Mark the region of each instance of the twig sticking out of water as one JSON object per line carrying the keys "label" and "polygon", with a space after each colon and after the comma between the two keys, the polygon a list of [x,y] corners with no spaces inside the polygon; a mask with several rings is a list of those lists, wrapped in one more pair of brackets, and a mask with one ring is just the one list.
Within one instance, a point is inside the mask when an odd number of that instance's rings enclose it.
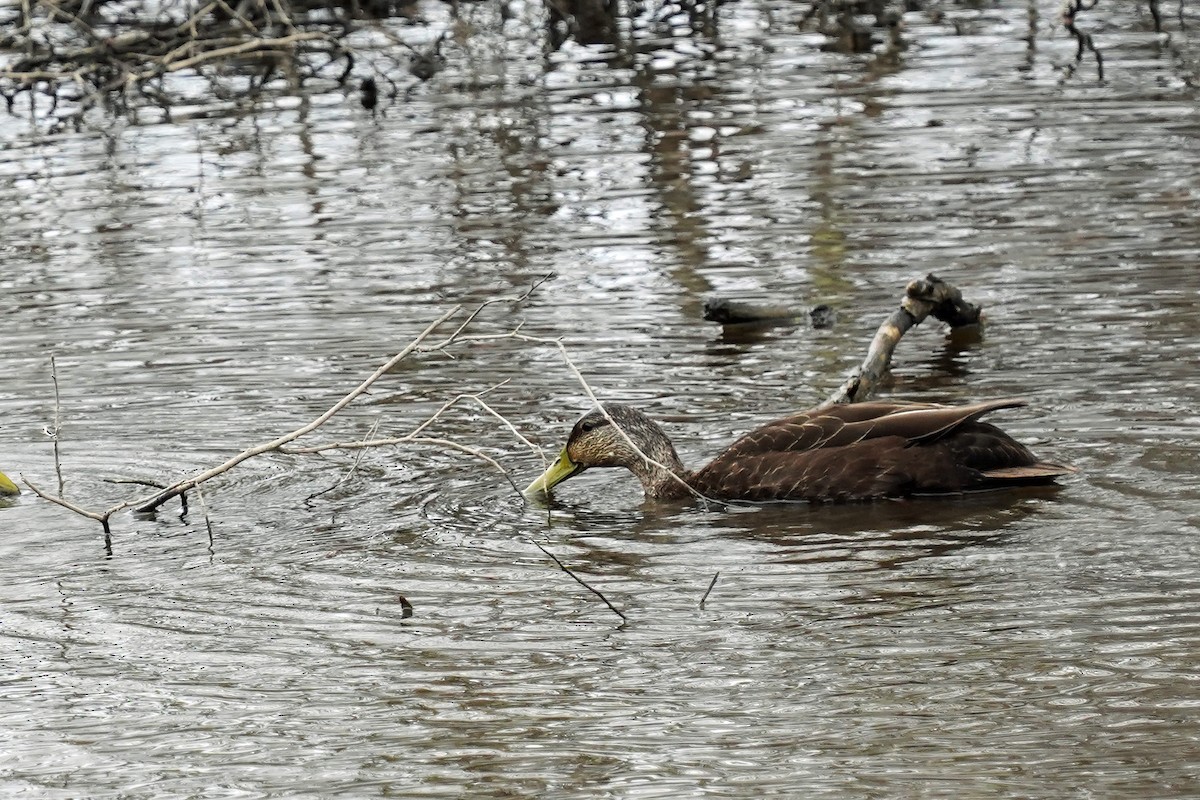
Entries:
{"label": "twig sticking out of water", "polygon": [[214,535],[212,523],[204,496],[202,487],[196,486],[196,493],[203,514],[208,537],[209,552],[212,552],[214,540]]}
{"label": "twig sticking out of water", "polygon": [[368,390],[372,385],[419,348],[421,344],[443,324],[461,311],[461,306],[454,306],[431,323],[406,347],[390,359],[350,392],[326,411],[308,424],[265,443],[244,450],[222,464],[179,482],[153,496],[124,504],[123,507],[132,507],[141,512],[151,512],[174,497],[206,481],[223,474],[244,461],[261,454],[276,450],[325,424],[335,415]]}
{"label": "twig sticking out of water", "polygon": [[45,430],[52,440],[54,462],[58,483],[58,495],[62,496],[65,485],[61,468],[60,450],[59,445],[61,426],[61,404],[55,357],[51,354],[50,358],[51,374],[54,392],[54,418],[53,427]]}
{"label": "twig sticking out of water", "polygon": [[557,564],[560,568],[578,583],[601,599],[609,609],[619,616],[623,621],[627,621],[626,615],[612,604],[601,592],[584,581],[570,569],[563,564],[560,560],[544,547],[536,542],[533,542],[534,545]]}
{"label": "twig sticking out of water", "polygon": [[706,601],[716,584],[720,575],[720,571],[716,571],[699,603],[699,607],[703,609]]}
{"label": "twig sticking out of water", "polygon": [[965,301],[957,288],[929,273],[925,278],[909,282],[900,307],[881,324],[870,345],[867,356],[855,372],[825,401],[824,406],[861,402],[874,394],[883,375],[890,364],[893,353],[901,338],[909,329],[919,324],[931,315],[955,328],[980,323],[981,307]]}
{"label": "twig sticking out of water", "polygon": [[22,475],[21,479],[37,496],[54,503],[87,518],[100,522],[105,536],[105,546],[107,555],[112,555],[111,542],[111,532],[109,519],[115,511],[128,507],[128,505],[102,512],[96,512],[85,509],[68,501],[64,498],[51,495],[41,489]]}

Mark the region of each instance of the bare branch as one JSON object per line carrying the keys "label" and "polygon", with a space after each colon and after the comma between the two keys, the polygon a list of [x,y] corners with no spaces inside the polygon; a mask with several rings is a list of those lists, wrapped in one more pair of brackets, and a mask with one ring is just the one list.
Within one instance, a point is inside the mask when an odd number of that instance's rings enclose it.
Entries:
{"label": "bare branch", "polygon": [[85,517],[105,524],[111,514],[91,511],[72,503],[61,497],[52,495],[45,492],[22,475],[21,479],[37,496],[63,507]]}
{"label": "bare branch", "polygon": [[908,330],[931,315],[955,327],[978,324],[981,313],[980,307],[964,301],[958,289],[931,274],[924,279],[909,282],[900,307],[881,324],[870,345],[865,359],[855,372],[821,405],[825,406],[863,401],[874,394],[882,377],[890,364],[893,353],[901,338]]}
{"label": "bare branch", "polygon": [[[322,426],[406,358],[417,352],[428,352],[443,348],[463,340],[464,325],[459,325],[450,337],[431,348],[425,344],[437,330],[462,310],[462,305],[456,305],[436,318],[404,348],[317,418],[303,426],[268,442],[246,449],[219,465],[195,474],[166,487],[150,482],[139,482],[154,486],[159,490],[150,495],[121,502],[101,512],[87,510],[60,497],[53,497],[30,485],[35,494],[83,516],[101,522],[106,532],[106,544],[111,548],[109,536],[109,519],[117,512],[132,508],[140,512],[151,512],[173,497],[181,497],[186,515],[186,492],[228,471],[249,458],[271,451],[290,453],[319,452],[332,449],[360,449],[387,444],[409,444],[432,445],[460,451],[490,464],[501,472],[524,503],[523,494],[508,472],[496,459],[476,448],[446,439],[418,435],[449,408],[465,399],[470,399],[501,422],[524,443],[537,450],[535,445],[517,431],[515,427],[481,397],[506,383],[502,382],[480,393],[461,395],[446,403],[437,412],[408,435],[389,440],[373,440],[374,426],[365,442],[342,442],[308,448],[287,448],[287,444]],[[552,276],[548,275],[533,283],[531,287],[518,297],[508,298],[507,302],[520,302]],[[484,302],[469,318],[476,319],[480,310],[495,302],[506,302],[501,299]],[[211,523],[205,508],[205,520],[211,534]],[[350,475],[359,463],[357,459]]]}
{"label": "bare branch", "polygon": [[65,485],[61,468],[59,441],[61,429],[61,403],[55,358],[52,354],[50,358],[51,374],[54,391],[54,419],[53,428],[47,432],[51,437],[53,444],[53,455],[58,484],[58,495],[62,496]]}
{"label": "bare branch", "polygon": [[443,324],[459,312],[462,307],[456,305],[444,313],[431,323],[407,346],[380,367],[370,376],[325,412],[309,423],[291,432],[265,443],[244,450],[222,464],[183,480],[147,498],[122,504],[120,508],[133,507],[142,512],[152,511],[163,503],[189,489],[226,472],[249,458],[274,450],[320,427],[368,389],[389,371],[419,348],[420,344],[431,335]]}

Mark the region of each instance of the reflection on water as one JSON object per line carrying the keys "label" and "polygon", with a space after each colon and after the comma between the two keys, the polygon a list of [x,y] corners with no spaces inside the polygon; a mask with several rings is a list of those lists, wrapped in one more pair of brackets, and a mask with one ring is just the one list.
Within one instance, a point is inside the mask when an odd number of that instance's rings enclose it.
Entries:
{"label": "reflection on water", "polygon": [[[3,794],[48,797],[282,796],[793,797],[1193,796],[1200,561],[1197,388],[1197,124],[1187,36],[1158,37],[1137,7],[1106,9],[1106,83],[1064,74],[1075,44],[1049,31],[1058,4],[935,4],[904,16],[904,49],[842,54],[797,20],[808,4],[725,4],[695,32],[682,16],[641,23],[623,50],[567,43],[551,56],[481,34],[420,91],[373,117],[351,95],[285,99],[249,114],[36,139],[18,117],[0,117],[0,311],[0,470],[53,486],[51,352],[58,365],[67,496],[100,509],[127,495],[108,478],[173,479],[317,417],[447,307],[520,292],[549,271],[558,275],[522,304],[489,306],[476,330],[558,336],[601,396],[638,404],[665,423],[687,463],[700,463],[753,425],[821,399],[845,376],[909,279],[932,269],[986,307],[989,323],[974,342],[918,328],[901,344],[888,393],[933,402],[1024,395],[1032,405],[1005,418],[1006,430],[1084,471],[1055,490],[840,507],[665,508],[646,503],[629,476],[581,475],[549,509],[527,505],[492,467],[456,451],[427,448],[255,459],[205,489],[212,541],[197,510],[115,519],[112,558],[104,558],[99,526],[25,494],[0,510],[0,631],[6,711],[0,730]],[[487,401],[550,453],[588,401],[552,348],[498,339],[410,360],[332,424],[321,440],[406,433],[455,395],[504,383]],[[834,328],[780,327],[741,337],[700,320],[712,295],[838,312]],[[538,461],[491,416],[466,406],[446,412],[429,433],[476,446],[528,481]],[[536,541],[623,611],[622,620],[543,555]]]}

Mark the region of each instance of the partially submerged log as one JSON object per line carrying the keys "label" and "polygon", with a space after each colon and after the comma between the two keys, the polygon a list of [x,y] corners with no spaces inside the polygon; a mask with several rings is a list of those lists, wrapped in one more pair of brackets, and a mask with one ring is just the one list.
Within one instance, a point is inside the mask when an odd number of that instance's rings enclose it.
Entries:
{"label": "partially submerged log", "polygon": [[907,331],[932,316],[956,329],[980,324],[982,308],[965,300],[957,288],[930,273],[924,278],[909,283],[900,306],[879,327],[869,347],[866,358],[850,377],[822,405],[829,405],[861,402],[874,394],[881,379],[889,367],[896,346]]}
{"label": "partially submerged log", "polygon": [[719,323],[723,325],[771,326],[776,325],[784,326],[802,324],[806,319],[813,328],[831,328],[836,320],[836,312],[828,305],[819,305],[806,312],[784,306],[755,304],[750,302],[724,298],[713,298],[706,301],[703,312],[705,320]]}
{"label": "partially submerged log", "polygon": [[[931,316],[949,325],[954,333],[979,326],[982,308],[965,300],[958,289],[930,273],[925,278],[914,280],[907,285],[900,307],[881,324],[871,343],[865,360],[823,405],[845,404],[866,400],[874,394],[882,377],[887,370],[897,343],[909,329]],[[806,317],[814,329],[833,327],[837,314],[828,305],[820,305],[805,313],[787,306],[760,304],[728,298],[714,298],[707,301],[704,308],[704,318],[730,328],[802,324]]]}

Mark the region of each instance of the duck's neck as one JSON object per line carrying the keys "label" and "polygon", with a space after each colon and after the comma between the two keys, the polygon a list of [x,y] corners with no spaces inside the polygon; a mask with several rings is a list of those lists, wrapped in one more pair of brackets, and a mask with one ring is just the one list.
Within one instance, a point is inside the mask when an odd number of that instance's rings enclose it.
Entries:
{"label": "duck's neck", "polygon": [[641,448],[650,461],[638,457],[629,468],[641,483],[645,496],[649,499],[678,499],[692,494],[687,482],[690,474],[681,461],[672,443],[665,433],[655,424],[651,422],[652,430]]}

